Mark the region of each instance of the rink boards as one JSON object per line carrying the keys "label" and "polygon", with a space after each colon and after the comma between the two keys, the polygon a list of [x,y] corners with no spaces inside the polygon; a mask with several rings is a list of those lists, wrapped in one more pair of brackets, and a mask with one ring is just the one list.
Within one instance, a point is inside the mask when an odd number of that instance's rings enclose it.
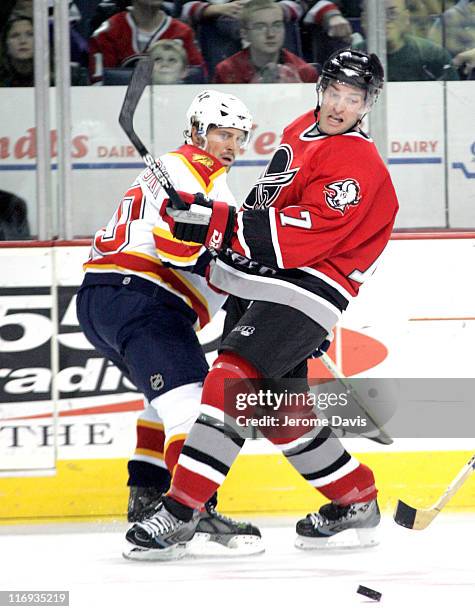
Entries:
{"label": "rink boards", "polygon": [[[0,519],[123,516],[126,505],[126,463],[134,448],[136,419],[142,406],[140,397],[118,371],[90,348],[80,331],[75,314],[75,292],[82,278],[81,263],[87,258],[88,246],[79,243],[37,244],[27,248],[0,248],[0,477]],[[475,337],[475,304],[472,278],[475,261],[475,237],[471,234],[395,235],[377,272],[365,285],[359,298],[344,315],[338,350],[331,349],[346,375],[392,378],[417,377],[440,379],[473,378],[473,349]],[[399,497],[418,507],[432,504],[473,451],[474,441],[467,438],[473,431],[460,431],[460,437],[417,439],[408,436],[385,448],[368,441],[350,440],[346,446],[375,471],[383,509],[391,510]],[[249,441],[221,490],[222,511],[249,512],[296,512],[316,507],[321,499],[265,441]],[[451,508],[469,510],[475,508],[475,485],[469,481],[453,500]],[[206,328],[201,336],[204,345],[219,336],[219,322]],[[311,372],[318,376],[320,364],[310,362]],[[58,351],[50,339],[58,333]]]}
{"label": "rink boards", "polygon": [[[475,116],[475,81],[435,81],[431,82],[391,82],[387,84],[387,162],[401,205],[395,224],[399,228],[416,228],[475,227],[475,147],[473,130],[467,129],[467,117]],[[123,132],[117,121],[126,87],[75,87],[71,89],[72,121],[71,148],[72,165],[71,210],[72,227],[75,236],[90,236],[107,222],[126,189],[143,167],[140,157]],[[237,159],[229,176],[229,185],[237,200],[242,200],[277,148],[283,128],[297,116],[315,107],[315,86],[311,84],[258,84],[254,85],[220,85],[219,89],[240,97],[252,111],[254,122],[252,140],[247,150]],[[35,125],[34,89],[18,88],[13,97],[8,88],[0,89],[0,106],[6,110],[0,117],[0,173],[2,188],[21,197],[27,202],[29,219],[33,234],[37,234],[36,173],[37,136]],[[204,88],[201,84],[146,88],[134,119],[136,132],[152,153],[158,155],[177,148],[183,140],[186,112],[192,98]],[[52,111],[50,132],[52,168],[56,168],[58,144],[54,113]],[[51,209],[57,211],[65,205],[57,202],[56,171],[51,173]],[[55,91],[51,87],[50,98],[53,110]]]}

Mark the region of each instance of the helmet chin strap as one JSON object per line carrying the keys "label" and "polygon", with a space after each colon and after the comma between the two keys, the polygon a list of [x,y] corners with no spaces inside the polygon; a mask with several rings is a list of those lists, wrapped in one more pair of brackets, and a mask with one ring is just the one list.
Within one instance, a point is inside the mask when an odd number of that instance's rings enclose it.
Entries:
{"label": "helmet chin strap", "polygon": [[205,135],[200,134],[196,127],[195,138],[199,141],[196,143],[194,142],[193,129],[196,126],[192,126],[189,132],[184,131],[185,139],[186,143],[197,147],[203,150],[203,151],[207,152],[208,143],[207,139]]}
{"label": "helmet chin strap", "polygon": [[206,136],[199,135],[200,141],[199,148],[206,152],[207,152],[208,142]]}

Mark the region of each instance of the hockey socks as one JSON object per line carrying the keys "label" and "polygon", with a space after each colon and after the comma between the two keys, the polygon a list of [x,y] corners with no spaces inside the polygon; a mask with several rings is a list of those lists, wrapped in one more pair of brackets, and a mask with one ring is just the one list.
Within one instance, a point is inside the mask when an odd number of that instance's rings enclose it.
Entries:
{"label": "hockey socks", "polygon": [[359,464],[357,467],[340,478],[324,486],[317,487],[319,491],[329,499],[341,506],[345,506],[349,504],[367,502],[376,498],[377,494],[373,472],[370,468],[363,464]]}
{"label": "hockey socks", "polygon": [[170,476],[164,460],[164,447],[165,437],[163,424],[155,409],[146,400],[144,409],[138,416],[136,427],[136,446],[134,454],[128,464],[129,479],[127,483],[128,487],[155,487],[163,492],[168,489],[170,482]]}
{"label": "hockey socks", "polygon": [[215,361],[204,383],[202,398],[201,414],[190,433],[180,455],[169,494],[173,499],[193,508],[201,508],[222,483],[244,443],[243,439],[225,423],[225,381],[246,381],[247,379],[260,378],[260,374],[248,361],[233,353],[224,352]]}

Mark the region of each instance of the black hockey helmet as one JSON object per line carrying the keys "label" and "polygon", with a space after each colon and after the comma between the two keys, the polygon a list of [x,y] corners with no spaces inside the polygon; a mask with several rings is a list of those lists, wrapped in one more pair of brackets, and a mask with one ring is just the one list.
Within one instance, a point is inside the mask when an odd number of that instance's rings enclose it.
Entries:
{"label": "black hockey helmet", "polygon": [[361,51],[348,48],[346,49],[341,49],[332,54],[323,65],[322,70],[321,77],[317,86],[317,90],[323,92],[326,88],[331,80],[335,80],[363,89],[367,94],[368,110],[376,100],[383,87],[384,81],[384,69],[379,59],[375,54],[371,54]]}

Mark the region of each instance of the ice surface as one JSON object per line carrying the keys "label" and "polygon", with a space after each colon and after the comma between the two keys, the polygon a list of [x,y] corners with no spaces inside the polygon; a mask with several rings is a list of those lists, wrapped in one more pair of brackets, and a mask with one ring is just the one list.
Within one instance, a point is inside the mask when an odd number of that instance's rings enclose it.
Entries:
{"label": "ice surface", "polygon": [[[475,598],[475,514],[446,514],[439,516],[425,531],[415,532],[398,527],[388,515],[383,516],[380,546],[362,551],[302,551],[294,547],[294,518],[255,518],[254,522],[261,527],[267,550],[263,555],[241,558],[191,558],[173,562],[159,563],[127,561],[120,556],[126,542],[123,536],[127,523],[90,523],[0,527],[0,546],[1,554],[0,590],[70,590],[70,609],[77,611],[102,610],[138,612],[190,611],[225,612],[237,610],[337,612],[364,610],[370,605],[386,611],[431,611],[473,610]],[[383,593],[381,601],[375,602],[356,593],[359,583]]]}

